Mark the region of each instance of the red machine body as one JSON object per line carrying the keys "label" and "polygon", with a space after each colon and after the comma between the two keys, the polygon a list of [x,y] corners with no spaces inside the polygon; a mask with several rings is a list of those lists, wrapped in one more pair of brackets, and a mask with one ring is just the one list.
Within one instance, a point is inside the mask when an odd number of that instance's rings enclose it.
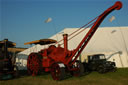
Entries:
{"label": "red machine body", "polygon": [[[27,64],[28,72],[33,75],[36,75],[42,71],[48,72],[50,71],[52,76],[54,80],[60,80],[64,78],[64,73],[69,72],[74,75],[79,75],[82,71],[83,73],[83,68],[81,67],[83,67],[81,63],[77,61],[77,59],[83,50],[86,46],[93,35],[96,31],[99,26],[106,16],[114,10],[120,10],[118,9],[122,8],[122,3],[119,1],[117,1],[114,5],[109,8],[100,15],[94,23],[94,24],[90,29],[83,39],[77,47],[76,49],[72,50],[68,50],[68,35],[66,34],[63,35],[64,43],[64,48],[59,45],[58,46],[57,48],[55,45],[52,45],[45,49],[42,49],[40,52],[36,53],[31,53],[28,57]],[[76,63],[78,64],[75,64]]]}

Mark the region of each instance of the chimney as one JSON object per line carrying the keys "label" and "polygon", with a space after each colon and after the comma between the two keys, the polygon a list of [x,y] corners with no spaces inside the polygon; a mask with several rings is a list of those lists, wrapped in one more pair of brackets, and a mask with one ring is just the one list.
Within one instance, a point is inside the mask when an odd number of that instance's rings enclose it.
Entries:
{"label": "chimney", "polygon": [[64,52],[67,52],[68,50],[68,34],[63,34],[64,44]]}
{"label": "chimney", "polygon": [[8,53],[8,39],[4,39],[4,58],[7,59],[9,58]]}

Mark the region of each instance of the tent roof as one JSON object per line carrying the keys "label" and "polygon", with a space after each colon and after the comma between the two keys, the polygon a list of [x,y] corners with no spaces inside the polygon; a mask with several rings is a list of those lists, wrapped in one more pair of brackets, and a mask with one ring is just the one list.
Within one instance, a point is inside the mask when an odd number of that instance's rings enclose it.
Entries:
{"label": "tent roof", "polygon": [[[97,53],[106,52],[110,52],[125,51],[127,48],[128,50],[128,38],[127,40],[128,32],[128,27],[100,27],[96,32],[92,38],[89,42],[85,49],[84,49],[82,53],[95,53],[99,52]],[[87,29],[75,37],[71,40],[68,41],[68,49],[71,50],[72,50],[78,46],[78,45],[86,34],[88,32],[89,28]],[[32,47],[25,50],[19,53],[20,54],[24,54],[28,55],[32,52],[37,52],[42,49],[48,47],[47,45],[34,45],[36,46],[32,46]],[[63,38],[62,34],[59,34],[60,32],[55,35],[52,36],[48,39],[53,39],[59,41],[63,39]],[[67,28],[63,30],[62,29],[61,33],[63,32],[69,34],[70,34],[78,29],[79,28]],[[60,42],[58,43],[60,44],[64,43],[62,42],[64,41]],[[68,37],[68,38],[69,39],[71,36]],[[57,38],[56,36],[57,34]],[[74,36],[73,34],[72,36]],[[63,48],[63,45],[62,46]]]}

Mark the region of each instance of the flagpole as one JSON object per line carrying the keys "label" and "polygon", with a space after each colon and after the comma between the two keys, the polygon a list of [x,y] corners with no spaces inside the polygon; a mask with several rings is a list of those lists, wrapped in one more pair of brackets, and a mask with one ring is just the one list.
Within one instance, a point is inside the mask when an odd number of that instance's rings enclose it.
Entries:
{"label": "flagpole", "polygon": [[[54,23],[54,20],[52,24],[55,30],[56,38],[58,42],[57,30],[56,32],[56,27]],[[52,21],[52,18],[49,17],[48,19],[43,22],[48,23]]]}

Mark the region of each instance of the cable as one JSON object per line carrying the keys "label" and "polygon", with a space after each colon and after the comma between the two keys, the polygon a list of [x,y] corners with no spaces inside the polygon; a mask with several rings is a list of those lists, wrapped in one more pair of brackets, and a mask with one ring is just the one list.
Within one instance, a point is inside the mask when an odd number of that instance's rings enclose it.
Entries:
{"label": "cable", "polygon": [[[89,22],[75,31],[73,33],[69,34],[69,36],[73,35],[74,33],[79,32],[72,37],[67,40],[71,40],[73,37],[77,36],[79,34],[84,31],[84,30],[92,25],[93,24],[95,23],[93,21],[96,20],[99,16],[98,16]],[[64,40],[63,39],[57,42],[56,44]],[[84,28],[85,27],[85,29],[81,30],[81,28]],[[80,32],[77,31],[81,30]],[[92,21],[93,23],[91,23]],[[88,24],[89,26],[87,26]],[[85,27],[86,25],[87,27]],[[63,43],[61,45],[63,44]],[[91,24],[90,23],[91,23]],[[89,24],[90,24],[90,25]]]}
{"label": "cable", "polygon": [[[70,38],[69,37],[68,41],[72,39],[79,34],[88,28],[95,23],[95,22],[91,24],[79,32]],[[63,43],[59,45],[65,44]]]}

